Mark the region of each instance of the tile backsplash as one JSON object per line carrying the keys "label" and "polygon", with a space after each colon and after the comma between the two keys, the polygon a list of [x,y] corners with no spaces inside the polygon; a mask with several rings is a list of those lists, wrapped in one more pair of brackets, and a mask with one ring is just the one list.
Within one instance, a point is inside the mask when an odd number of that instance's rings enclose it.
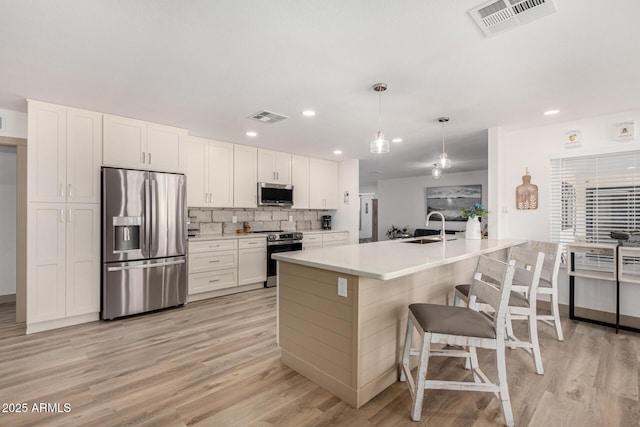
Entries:
{"label": "tile backsplash", "polygon": [[[233,234],[243,227],[243,223],[247,222],[253,231],[279,230],[290,231],[317,230],[321,229],[321,215],[332,215],[334,211],[303,210],[272,207],[259,207],[251,209],[227,208],[188,208],[189,223],[189,230],[198,230],[199,234],[213,234],[228,233]],[[232,216],[237,216],[237,223],[232,222]],[[288,221],[291,215],[293,221]]]}

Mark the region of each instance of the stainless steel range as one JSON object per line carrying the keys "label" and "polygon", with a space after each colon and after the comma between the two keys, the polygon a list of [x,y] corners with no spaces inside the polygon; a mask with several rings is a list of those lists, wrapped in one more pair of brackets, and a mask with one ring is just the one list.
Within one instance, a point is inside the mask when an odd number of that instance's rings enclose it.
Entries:
{"label": "stainless steel range", "polygon": [[272,259],[272,254],[285,252],[302,250],[302,244],[303,234],[299,232],[284,232],[280,230],[276,230],[274,231],[265,231],[260,233],[267,234],[267,280],[265,283],[265,287],[274,287],[277,283],[277,261]]}

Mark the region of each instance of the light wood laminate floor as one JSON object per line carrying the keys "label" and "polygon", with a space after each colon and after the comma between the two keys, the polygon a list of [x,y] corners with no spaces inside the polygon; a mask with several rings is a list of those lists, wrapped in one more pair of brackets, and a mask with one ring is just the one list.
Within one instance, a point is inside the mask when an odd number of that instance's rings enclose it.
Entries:
{"label": "light wood laminate floor", "polygon": [[[175,426],[193,425],[212,426],[420,426],[475,426],[502,425],[503,420],[497,399],[491,394],[447,391],[426,391],[422,423],[410,421],[410,398],[405,383],[396,383],[357,411],[279,362],[279,349],[275,344],[275,289],[265,289],[193,303],[183,308],[108,322],[98,322],[27,336],[23,336],[23,327],[13,325],[14,308],[10,305],[0,306],[0,403],[45,403],[71,404],[70,413],[0,413],[0,425]],[[610,329],[562,319],[566,340],[563,344],[555,340],[550,327],[541,326],[540,336],[546,375],[536,376],[529,356],[521,350],[508,350],[507,359],[510,392],[516,424],[520,426],[640,426],[639,380],[640,335],[624,332],[617,335]],[[461,368],[460,359],[435,359],[430,360],[429,378],[470,379],[470,374]],[[478,353],[488,375],[495,375],[492,353]],[[526,332],[524,323],[515,332]]]}

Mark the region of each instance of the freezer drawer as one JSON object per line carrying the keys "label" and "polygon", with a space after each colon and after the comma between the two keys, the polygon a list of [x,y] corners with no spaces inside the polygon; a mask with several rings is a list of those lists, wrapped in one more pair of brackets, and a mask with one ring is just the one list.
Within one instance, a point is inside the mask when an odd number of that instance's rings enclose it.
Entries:
{"label": "freezer drawer", "polygon": [[103,319],[110,319],[185,304],[187,292],[187,266],[185,257],[170,258],[131,262],[103,264],[102,309],[101,315]]}

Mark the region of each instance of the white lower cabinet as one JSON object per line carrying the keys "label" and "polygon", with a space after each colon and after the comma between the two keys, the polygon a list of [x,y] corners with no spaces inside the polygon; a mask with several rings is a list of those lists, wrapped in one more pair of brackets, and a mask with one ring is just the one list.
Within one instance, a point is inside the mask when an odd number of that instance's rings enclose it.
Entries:
{"label": "white lower cabinet", "polygon": [[266,280],[266,238],[262,237],[256,238],[244,238],[216,239],[189,242],[189,261],[188,292],[190,301],[246,290],[248,285],[256,285],[253,287],[261,287]]}
{"label": "white lower cabinet", "polygon": [[27,271],[27,333],[36,332],[98,319],[100,304],[100,204],[78,204],[28,203],[28,221],[29,225]]}
{"label": "white lower cabinet", "polygon": [[238,276],[240,286],[254,283],[265,282],[267,279],[267,264],[266,239],[263,238],[259,239],[246,239],[240,240]]}
{"label": "white lower cabinet", "polygon": [[326,247],[346,245],[348,244],[348,231],[342,231],[332,232],[330,231],[315,231],[310,232],[303,232],[303,250]]}

